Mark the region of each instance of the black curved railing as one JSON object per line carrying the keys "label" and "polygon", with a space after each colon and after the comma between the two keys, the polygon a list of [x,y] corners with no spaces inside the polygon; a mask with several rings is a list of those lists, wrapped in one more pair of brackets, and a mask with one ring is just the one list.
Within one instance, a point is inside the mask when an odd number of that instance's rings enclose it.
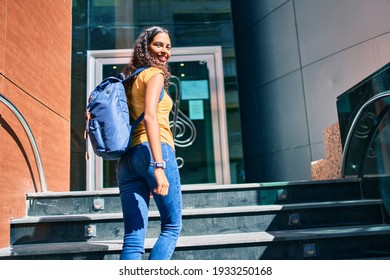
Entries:
{"label": "black curved railing", "polygon": [[385,151],[387,151],[386,143],[390,143],[390,135],[387,134],[387,130],[390,129],[390,91],[385,91],[374,96],[364,103],[360,108],[353,120],[347,135],[344,146],[341,164],[341,177],[352,176],[357,176],[360,178],[366,175],[384,175],[390,170],[384,169],[388,164],[390,168],[390,159]]}
{"label": "black curved railing", "polygon": [[0,93],[0,102],[1,102],[7,106],[14,114],[18,119],[22,125],[28,137],[29,141],[34,153],[35,159],[37,163],[39,175],[40,176],[41,188],[42,192],[47,192],[47,187],[42,163],[37,144],[36,143],[35,139],[31,130],[28,124],[23,116],[13,103],[6,98],[5,96]]}
{"label": "black curved railing", "polygon": [[[390,91],[384,91],[372,97],[362,105],[354,118],[347,135],[344,147],[341,164],[341,173],[342,177],[354,176],[360,180],[362,185],[366,183],[374,180],[376,188],[379,192],[386,210],[390,215]],[[362,195],[366,192],[362,190]]]}

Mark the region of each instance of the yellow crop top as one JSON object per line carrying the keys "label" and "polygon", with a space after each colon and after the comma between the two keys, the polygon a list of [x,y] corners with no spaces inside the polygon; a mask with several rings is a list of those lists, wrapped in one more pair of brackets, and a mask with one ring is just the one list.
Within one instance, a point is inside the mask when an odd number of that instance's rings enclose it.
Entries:
{"label": "yellow crop top", "polygon": [[[146,85],[149,79],[153,76],[163,72],[159,69],[154,67],[150,67],[140,73],[134,81],[130,92],[129,88],[126,92],[128,102],[130,110],[131,121],[133,122],[138,116],[144,112],[144,106]],[[158,117],[160,128],[161,143],[162,141],[170,145],[174,150],[174,143],[172,133],[170,129],[169,120],[169,115],[173,105],[173,102],[168,94],[164,90],[164,95],[158,106]],[[145,128],[143,122],[141,122],[134,131],[132,141],[132,147],[143,142],[147,142],[148,141]]]}

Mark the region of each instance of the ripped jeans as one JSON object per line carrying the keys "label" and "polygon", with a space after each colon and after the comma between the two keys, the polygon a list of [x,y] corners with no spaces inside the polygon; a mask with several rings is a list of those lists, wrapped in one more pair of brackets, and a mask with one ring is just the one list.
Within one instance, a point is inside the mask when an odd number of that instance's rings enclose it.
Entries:
{"label": "ripped jeans", "polygon": [[123,246],[120,259],[133,260],[140,260],[145,252],[145,241],[148,222],[148,215],[150,195],[151,191],[160,214],[161,228],[160,234],[149,255],[149,259],[160,260],[169,260],[173,254],[182,226],[182,199],[180,177],[174,149],[166,143],[162,143],[162,151],[163,159],[166,163],[166,167],[165,171],[169,184],[169,191],[167,196],[156,195],[153,191],[157,184],[154,175],[154,167],[150,166],[153,160],[149,146],[147,142],[138,145],[130,149],[118,162],[116,170],[119,187],[122,206],[124,225],[125,229]]}

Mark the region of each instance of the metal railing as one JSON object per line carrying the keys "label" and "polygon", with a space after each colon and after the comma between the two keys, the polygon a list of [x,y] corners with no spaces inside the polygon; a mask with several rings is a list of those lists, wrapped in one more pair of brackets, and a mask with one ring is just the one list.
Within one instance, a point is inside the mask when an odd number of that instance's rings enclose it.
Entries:
{"label": "metal railing", "polygon": [[31,130],[28,124],[23,116],[17,108],[6,97],[0,93],[0,102],[4,103],[14,114],[18,119],[22,125],[29,139],[31,147],[32,147],[37,164],[41,183],[41,188],[42,192],[47,192],[47,187],[43,168],[42,163],[37,144],[36,143],[35,139]]}
{"label": "metal railing", "polygon": [[[367,107],[381,99],[385,98],[390,96],[390,91],[385,91],[376,95],[363,104],[355,116],[352,123],[347,135],[342,156],[341,165],[341,176],[344,177],[346,176],[347,163],[348,159],[348,155],[351,151],[350,150],[350,144],[351,142],[356,129],[357,125],[363,116]],[[362,158],[361,158],[359,166],[361,166],[363,161],[365,160],[364,154],[365,155],[368,153],[364,152]],[[358,178],[362,176],[362,168],[359,168],[360,170],[358,174]],[[372,139],[369,139],[368,143],[372,143],[371,142]],[[367,150],[370,147],[366,147]]]}

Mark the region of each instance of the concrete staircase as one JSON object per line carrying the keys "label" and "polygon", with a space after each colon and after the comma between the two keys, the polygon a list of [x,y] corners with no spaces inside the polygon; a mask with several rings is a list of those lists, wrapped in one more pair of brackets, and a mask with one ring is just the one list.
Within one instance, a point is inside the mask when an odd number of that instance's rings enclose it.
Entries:
{"label": "concrete staircase", "polygon": [[[173,259],[187,260],[196,259],[200,260],[239,259],[249,260],[258,259],[347,259],[390,258],[390,220],[384,208],[376,179],[363,183],[359,180],[341,180],[288,182],[232,185],[183,186],[183,229]],[[117,188],[103,191],[85,192],[47,193],[28,194],[27,199],[27,214],[25,218],[11,220],[11,246],[0,250],[0,259],[118,259],[122,244],[123,227],[120,201]],[[159,216],[152,199],[146,247],[145,259],[159,232]]]}

